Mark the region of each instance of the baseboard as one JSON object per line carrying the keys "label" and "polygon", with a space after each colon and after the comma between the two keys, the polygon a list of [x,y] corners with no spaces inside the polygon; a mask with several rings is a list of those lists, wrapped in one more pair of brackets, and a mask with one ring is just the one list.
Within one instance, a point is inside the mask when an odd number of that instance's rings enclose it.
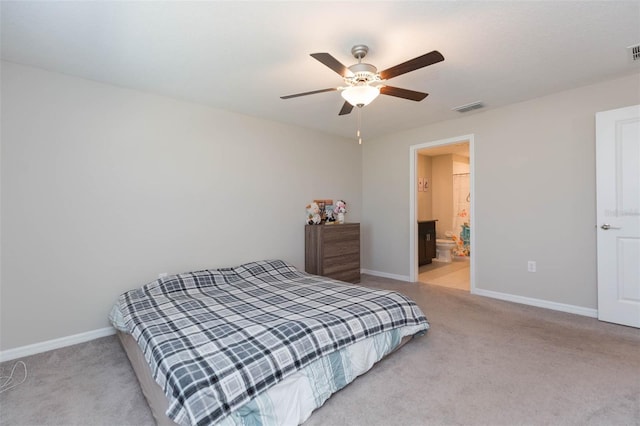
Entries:
{"label": "baseboard", "polygon": [[[0,362],[3,362],[36,354],[80,343],[115,334],[115,329],[111,327],[99,329],[29,345],[3,351],[0,351]],[[597,318],[598,314],[597,309],[588,308],[555,302],[488,290],[475,288],[470,292],[473,294],[506,301],[539,307],[559,311],[590,317]],[[381,277],[407,282],[411,281],[408,276],[399,275],[365,269],[361,269],[361,273]]]}
{"label": "baseboard", "polygon": [[405,281],[409,282],[411,281],[409,277],[409,276],[400,275],[392,274],[371,270],[365,269],[361,269],[361,273],[380,277],[392,279],[401,281]]}
{"label": "baseboard", "polygon": [[[598,318],[598,313],[597,309],[588,308],[533,298],[488,290],[475,288],[470,291],[473,294],[502,300],[517,303],[539,307],[584,316]],[[361,269],[361,273],[381,277],[404,281],[411,282],[408,276],[399,275],[365,269]]]}
{"label": "baseboard", "polygon": [[470,292],[473,294],[512,302],[539,307],[559,311],[595,318],[599,317],[597,309],[593,309],[539,299],[532,298],[510,294],[475,288]]}
{"label": "baseboard", "polygon": [[115,329],[111,327],[104,328],[55,339],[11,349],[0,351],[0,362],[2,362],[24,357],[68,346],[85,342],[110,335],[115,334]]}

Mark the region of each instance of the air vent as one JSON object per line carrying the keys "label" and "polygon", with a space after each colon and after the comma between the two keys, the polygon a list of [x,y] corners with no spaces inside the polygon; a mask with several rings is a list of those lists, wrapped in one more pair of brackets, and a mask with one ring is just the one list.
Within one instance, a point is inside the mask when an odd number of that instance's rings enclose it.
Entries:
{"label": "air vent", "polygon": [[640,61],[640,44],[637,45],[631,46],[628,47],[628,48],[632,62],[636,61]]}
{"label": "air vent", "polygon": [[462,113],[485,107],[484,106],[484,104],[480,101],[476,101],[478,102],[475,102],[460,106],[453,108],[452,110]]}

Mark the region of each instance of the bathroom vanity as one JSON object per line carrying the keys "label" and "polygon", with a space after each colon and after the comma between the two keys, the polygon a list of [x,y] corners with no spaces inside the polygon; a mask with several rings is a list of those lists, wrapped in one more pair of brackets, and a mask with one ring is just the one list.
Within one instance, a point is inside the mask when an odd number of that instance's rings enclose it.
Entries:
{"label": "bathroom vanity", "polygon": [[436,224],[437,220],[429,220],[427,221],[418,221],[418,260],[419,266],[431,263],[433,258],[436,257]]}

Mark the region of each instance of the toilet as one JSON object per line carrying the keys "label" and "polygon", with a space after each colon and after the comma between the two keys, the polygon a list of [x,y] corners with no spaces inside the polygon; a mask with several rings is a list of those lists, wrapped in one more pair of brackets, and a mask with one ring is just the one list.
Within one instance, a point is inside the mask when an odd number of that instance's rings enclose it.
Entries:
{"label": "toilet", "polygon": [[436,253],[437,255],[435,260],[440,262],[451,263],[452,261],[452,251],[456,246],[456,242],[450,239],[436,239]]}

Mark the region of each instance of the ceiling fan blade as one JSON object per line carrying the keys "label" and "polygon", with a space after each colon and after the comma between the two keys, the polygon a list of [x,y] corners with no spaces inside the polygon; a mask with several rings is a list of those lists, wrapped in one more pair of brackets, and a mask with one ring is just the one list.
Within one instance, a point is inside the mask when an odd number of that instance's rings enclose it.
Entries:
{"label": "ceiling fan blade", "polygon": [[443,61],[444,59],[443,55],[439,52],[434,50],[433,51],[387,69],[379,73],[381,79],[386,80],[415,70],[424,67]]}
{"label": "ceiling fan blade", "polygon": [[311,56],[340,75],[344,77],[345,76],[349,76],[353,74],[348,68],[328,53],[314,53],[309,55]]}
{"label": "ceiling fan blade", "polygon": [[397,97],[410,100],[417,101],[421,101],[429,95],[427,93],[419,92],[411,90],[405,89],[389,86],[384,86],[380,88],[380,93],[386,95]]}
{"label": "ceiling fan blade", "polygon": [[288,99],[303,96],[309,95],[326,92],[339,90],[336,88],[327,88],[329,89],[324,89],[307,92],[294,94],[291,95],[281,96],[281,99]]}
{"label": "ceiling fan blade", "polygon": [[353,110],[354,106],[350,104],[351,103],[345,101],[339,113],[340,116],[343,115],[349,114]]}

